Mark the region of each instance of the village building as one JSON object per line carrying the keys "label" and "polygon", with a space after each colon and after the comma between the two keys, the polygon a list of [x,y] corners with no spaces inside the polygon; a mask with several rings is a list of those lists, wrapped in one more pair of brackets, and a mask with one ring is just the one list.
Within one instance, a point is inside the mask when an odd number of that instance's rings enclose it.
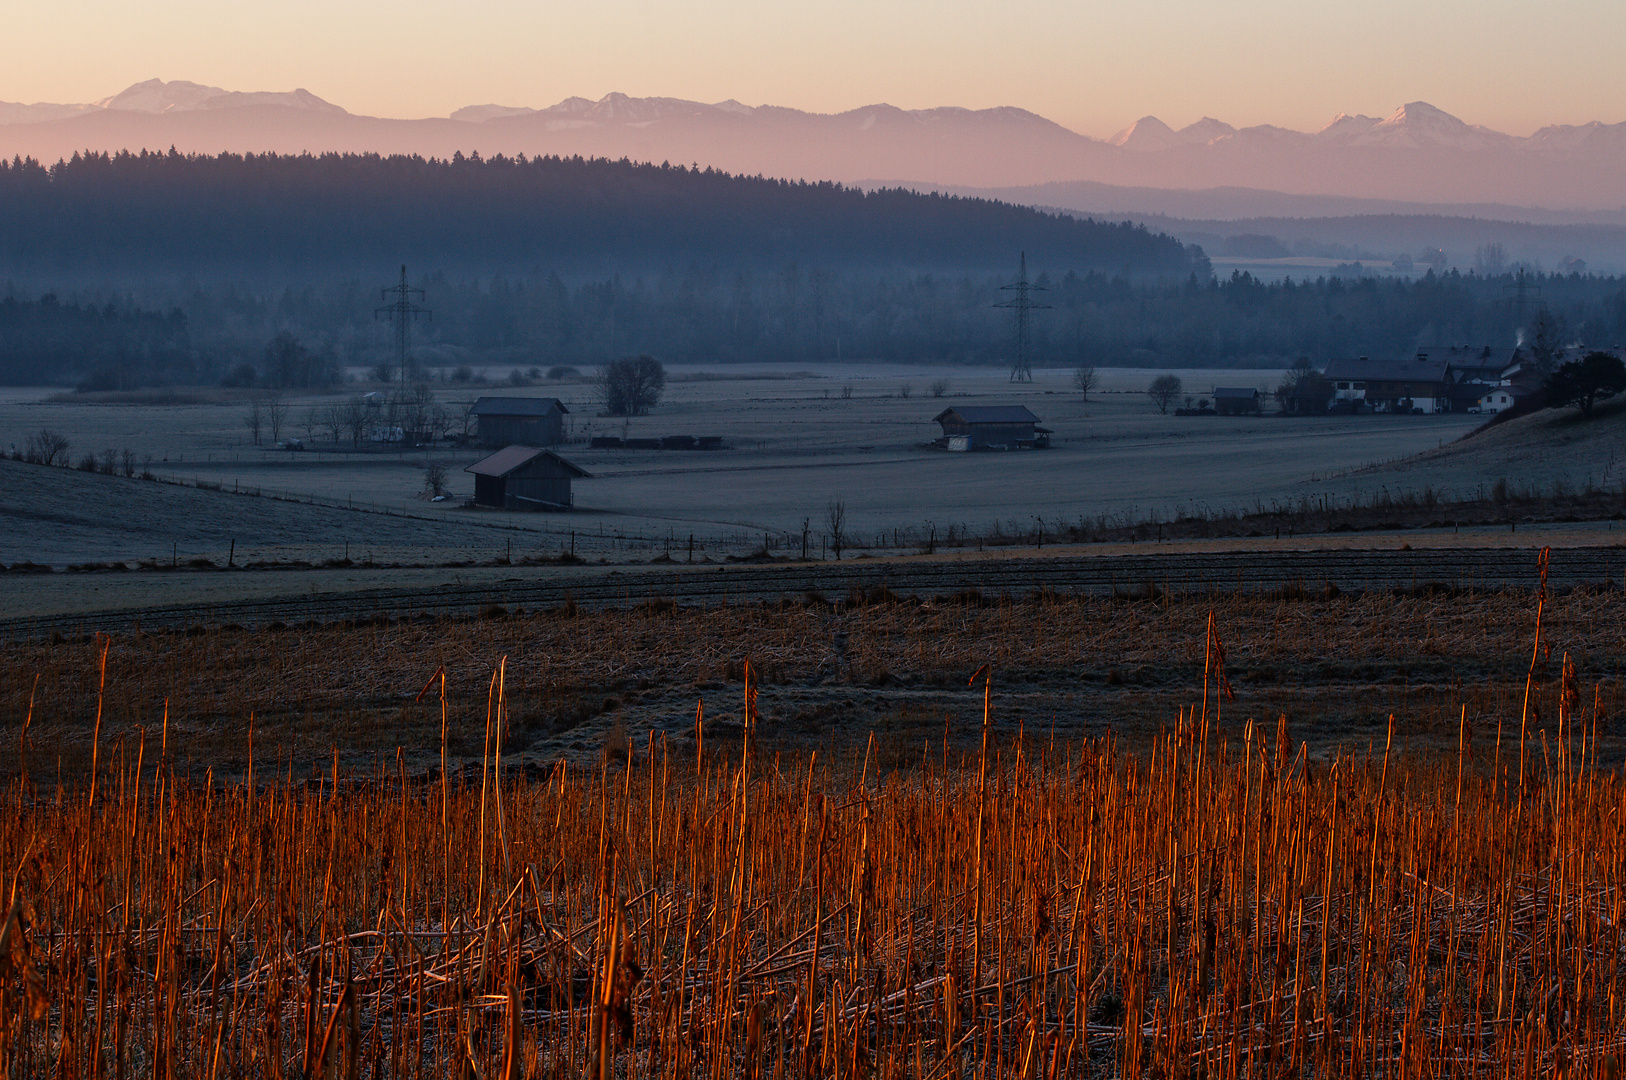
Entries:
{"label": "village building", "polygon": [[551,510],[566,509],[573,505],[572,479],[592,477],[590,473],[547,449],[513,444],[465,468],[475,479],[474,504],[510,510]]}
{"label": "village building", "polygon": [[1256,387],[1216,387],[1212,390],[1213,409],[1221,415],[1236,415],[1261,412],[1262,404],[1262,395]]}
{"label": "village building", "polygon": [[1430,413],[1450,411],[1452,406],[1452,390],[1455,380],[1449,360],[1423,356],[1397,360],[1374,360],[1364,356],[1353,359],[1336,359],[1329,361],[1324,374],[1333,384],[1335,402],[1346,407],[1365,406],[1379,412],[1402,413]]}
{"label": "village building", "polygon": [[1426,345],[1417,348],[1416,357],[1419,361],[1444,360],[1449,363],[1453,379],[1458,383],[1476,383],[1486,385],[1498,385],[1510,367],[1528,359],[1528,351],[1521,346],[1504,347],[1459,345],[1453,346]]}
{"label": "village building", "polygon": [[501,447],[516,444],[535,447],[553,446],[562,443],[565,437],[564,418],[570,410],[556,397],[482,396],[476,402],[470,411],[477,421],[476,441],[482,446]]}
{"label": "village building", "polygon": [[1024,406],[962,406],[946,409],[932,420],[942,428],[942,435],[937,441],[938,445],[951,450],[967,450],[1041,448],[1049,446],[1050,430],[1039,426],[1039,418]]}
{"label": "village building", "polygon": [[1517,385],[1507,384],[1494,386],[1474,386],[1478,394],[1466,411],[1487,414],[1493,414],[1511,409],[1533,392],[1530,388]]}

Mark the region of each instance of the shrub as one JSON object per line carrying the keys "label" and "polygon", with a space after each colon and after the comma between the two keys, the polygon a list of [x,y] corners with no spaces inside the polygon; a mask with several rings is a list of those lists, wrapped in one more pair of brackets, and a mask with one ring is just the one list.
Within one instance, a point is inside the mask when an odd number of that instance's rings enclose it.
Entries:
{"label": "shrub", "polygon": [[646,354],[635,357],[625,357],[610,362],[602,368],[596,380],[596,389],[607,414],[614,416],[633,416],[646,414],[657,405],[664,388],[665,372],[660,362]]}
{"label": "shrub", "polygon": [[1160,413],[1167,413],[1169,405],[1181,394],[1182,384],[1179,378],[1171,374],[1165,374],[1155,378],[1148,387],[1146,393]]}

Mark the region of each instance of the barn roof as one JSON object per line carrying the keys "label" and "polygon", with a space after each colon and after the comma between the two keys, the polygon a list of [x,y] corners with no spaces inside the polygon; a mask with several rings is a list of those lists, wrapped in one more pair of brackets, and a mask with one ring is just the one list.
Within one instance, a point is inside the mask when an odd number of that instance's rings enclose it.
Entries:
{"label": "barn roof", "polygon": [[563,413],[569,412],[560,399],[552,397],[483,396],[477,400],[471,410],[474,415],[541,417],[555,410]]}
{"label": "barn roof", "polygon": [[1372,359],[1333,359],[1328,362],[1324,374],[1328,379],[1427,382],[1446,382],[1451,364],[1447,359],[1409,359],[1400,360]]}
{"label": "barn roof", "polygon": [[956,417],[968,424],[1018,424],[1037,423],[1040,419],[1024,406],[964,406],[946,409],[932,420],[939,423],[951,417]]}
{"label": "barn roof", "polygon": [[542,456],[550,457],[568,470],[576,477],[591,478],[590,473],[550,450],[516,445],[511,445],[465,468],[465,472],[492,477],[504,477],[520,467]]}
{"label": "barn roof", "polygon": [[1236,399],[1251,400],[1259,396],[1259,391],[1252,387],[1214,387],[1212,397],[1219,400]]}

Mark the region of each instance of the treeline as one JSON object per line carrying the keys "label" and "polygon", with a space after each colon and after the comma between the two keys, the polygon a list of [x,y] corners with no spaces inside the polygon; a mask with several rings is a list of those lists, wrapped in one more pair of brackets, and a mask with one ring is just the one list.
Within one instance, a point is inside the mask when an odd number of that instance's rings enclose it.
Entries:
{"label": "treeline", "polygon": [[194,382],[213,378],[215,366],[201,359],[191,345],[186,314],[176,307],[162,313],[110,301],[99,304],[64,303],[49,293],[33,301],[10,296],[0,299],[0,382],[11,385],[74,381],[88,389],[124,389],[156,383]]}
{"label": "treeline", "polygon": [[49,167],[21,157],[0,165],[0,262],[8,272],[77,273],[91,267],[216,277],[275,274],[285,279],[330,280],[339,272],[406,263],[482,274],[524,272],[539,266],[640,272],[690,261],[741,267],[801,264],[973,268],[1011,267],[1020,250],[1053,266],[1137,276],[1181,276],[1208,268],[1201,252],[1138,226],[1082,220],[990,200],[895,190],[868,192],[838,184],[736,176],[710,169],[579,158],[454,156],[451,160],[365,154],[207,156],[144,152],[83,153]]}
{"label": "treeline", "polygon": [[[895,362],[1002,363],[1013,349],[1011,312],[995,309],[1023,251],[1047,309],[1033,313],[1031,362],[1040,366],[1286,366],[1299,358],[1405,355],[1421,344],[1510,345],[1544,303],[1570,340],[1602,346],[1626,343],[1626,278],[1532,274],[1521,294],[1512,275],[1426,274],[1417,279],[1333,277],[1265,284],[1243,273],[1216,281],[1201,250],[1131,225],[1083,221],[986,200],[733,176],[713,170],[571,158],[453,158],[85,153],[50,167],[20,159],[0,163],[0,266],[13,324],[0,328],[0,378],[114,388],[152,383],[217,382],[274,387],[321,385],[390,360],[393,336],[374,312],[404,261],[434,316],[412,327],[416,361],[424,367],[589,365],[641,353],[669,362],[880,360]],[[48,311],[44,292],[65,298]]]}
{"label": "treeline", "polygon": [[[1005,277],[829,269],[791,264],[774,270],[699,268],[574,281],[555,271],[480,279],[439,272],[414,276],[434,317],[413,326],[414,358],[420,367],[450,369],[465,364],[594,365],[619,356],[647,354],[666,362],[880,360],[892,362],[999,363],[1012,353],[1011,313],[995,309]],[[1332,279],[1264,284],[1246,275],[1165,283],[1137,282],[1108,274],[1038,272],[1039,299],[1051,306],[1032,315],[1034,364],[1163,367],[1287,366],[1302,357],[1319,366],[1332,356],[1406,356],[1419,345],[1509,345],[1530,328],[1538,308],[1518,304],[1514,278],[1452,273],[1418,279]],[[180,312],[139,311],[110,293],[90,290],[75,303],[54,305],[12,297],[4,310],[50,325],[53,332],[0,333],[0,378],[104,386],[194,381],[281,387],[321,385],[342,379],[343,368],[386,366],[393,360],[391,327],[374,317],[381,279],[287,288],[269,295],[230,284],[150,293],[152,306],[177,304]],[[1626,278],[1536,275],[1526,278],[1527,297],[1537,288],[1561,340],[1603,347],[1626,342]]]}
{"label": "treeline", "polygon": [[[413,326],[419,360],[433,367],[483,361],[537,365],[598,363],[617,356],[647,354],[668,362],[878,360],[893,362],[997,363],[1011,354],[1012,314],[991,306],[1013,294],[999,291],[1005,276],[860,271],[789,265],[765,272],[694,267],[646,275],[570,281],[559,272],[481,279],[436,273],[418,277],[434,319]],[[1366,278],[1264,284],[1246,275],[1165,283],[1135,282],[1113,274],[1039,271],[1034,299],[1051,306],[1032,314],[1033,363],[1052,366],[1287,366],[1302,356],[1319,365],[1332,356],[1404,356],[1421,344],[1511,344],[1535,316],[1535,306],[1511,304],[1513,279],[1451,273],[1414,280]],[[183,301],[197,340],[224,354],[248,327],[253,349],[282,328],[336,353],[345,365],[369,365],[388,356],[388,326],[372,318],[378,292],[354,281],[257,297],[235,288],[195,294]],[[1551,275],[1530,278],[1569,340],[1603,345],[1626,342],[1626,279]]]}

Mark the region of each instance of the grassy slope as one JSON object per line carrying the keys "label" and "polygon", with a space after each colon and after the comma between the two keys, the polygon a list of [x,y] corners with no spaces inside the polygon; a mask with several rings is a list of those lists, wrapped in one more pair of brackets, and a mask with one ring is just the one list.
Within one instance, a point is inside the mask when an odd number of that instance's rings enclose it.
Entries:
{"label": "grassy slope", "polygon": [[337,556],[348,539],[357,554],[365,547],[382,559],[395,549],[427,548],[453,551],[480,542],[488,548],[501,543],[485,522],[434,522],[231,493],[229,489],[218,491],[0,460],[0,564],[27,561],[59,565],[90,561],[168,560],[178,543],[180,558],[202,553],[215,558],[235,541],[238,562],[264,558],[322,560]]}
{"label": "grassy slope", "polygon": [[1599,405],[1591,418],[1582,418],[1575,409],[1545,410],[1480,429],[1459,440],[1381,470],[1405,474],[1414,487],[1428,482],[1463,497],[1473,497],[1480,484],[1488,491],[1499,478],[1506,478],[1515,492],[1553,494],[1555,483],[1567,484],[1570,490],[1583,490],[1590,484],[1600,489],[1619,490],[1626,481],[1626,400]]}

